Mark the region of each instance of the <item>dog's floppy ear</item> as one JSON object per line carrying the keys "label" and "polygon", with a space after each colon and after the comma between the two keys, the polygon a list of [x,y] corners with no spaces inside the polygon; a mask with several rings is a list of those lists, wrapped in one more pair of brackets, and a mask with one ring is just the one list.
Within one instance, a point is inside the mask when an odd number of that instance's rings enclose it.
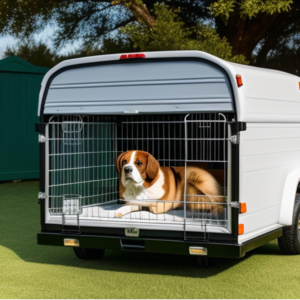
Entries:
{"label": "dog's floppy ear", "polygon": [[119,174],[120,174],[122,169],[121,162],[121,161],[123,157],[128,151],[121,153],[118,157],[116,163],[116,167]]}
{"label": "dog's floppy ear", "polygon": [[157,175],[159,171],[160,165],[158,161],[150,154],[149,153],[148,158],[146,170],[147,175],[150,179],[154,179]]}

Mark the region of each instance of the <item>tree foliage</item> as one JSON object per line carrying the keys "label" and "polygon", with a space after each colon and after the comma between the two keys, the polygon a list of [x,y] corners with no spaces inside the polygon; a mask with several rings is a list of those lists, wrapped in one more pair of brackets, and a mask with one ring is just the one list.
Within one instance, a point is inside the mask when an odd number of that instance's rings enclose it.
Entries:
{"label": "tree foliage", "polygon": [[[135,48],[141,51],[152,51],[175,50],[199,50],[204,51],[224,59],[240,63],[247,63],[245,59],[242,55],[233,56],[231,47],[225,38],[220,38],[215,29],[208,25],[200,24],[192,28],[184,28],[184,22],[178,17],[179,9],[171,10],[165,5],[161,5],[157,4],[154,9],[155,23],[151,29],[143,23],[137,23],[129,25],[122,31],[127,34],[132,41]],[[196,38],[191,38],[193,32]]]}
{"label": "tree foliage", "polygon": [[[276,54],[276,57],[285,57],[283,53],[278,52],[288,48],[293,54],[298,53],[298,48],[290,47],[289,42],[285,37],[293,37],[300,32],[300,0],[155,0],[62,0],[0,0],[0,32],[4,34],[11,34],[20,38],[29,37],[34,33],[41,31],[47,25],[52,24],[56,29],[53,38],[57,47],[62,47],[66,43],[80,40],[84,41],[84,48],[102,44],[105,38],[114,38],[119,29],[123,28],[138,21],[140,25],[134,28],[144,31],[155,26],[155,4],[165,4],[171,9],[181,9],[175,13],[183,23],[179,26],[184,34],[185,46],[188,39],[192,45],[192,40],[197,48],[201,42],[201,49],[209,49],[209,45],[205,45],[204,40],[207,36],[207,43],[214,41],[221,44],[222,51],[229,48],[224,44],[228,43],[232,50],[232,57],[243,55],[252,64],[263,65]],[[153,40],[155,36],[153,33],[150,39],[153,48],[155,44]]]}
{"label": "tree foliage", "polygon": [[220,16],[225,20],[227,20],[235,10],[239,11],[241,17],[246,17],[250,18],[257,17],[259,13],[271,15],[278,13],[291,11],[291,5],[293,4],[293,0],[245,0],[241,1],[233,0],[218,0],[210,5],[210,9],[215,17]]}
{"label": "tree foliage", "polygon": [[57,57],[53,50],[49,49],[48,46],[42,43],[30,42],[28,41],[24,43],[19,43],[15,46],[9,47],[8,46],[4,52],[4,57],[8,57],[13,55],[18,56],[36,66],[45,67],[53,67],[58,61],[57,62]]}
{"label": "tree foliage", "polygon": [[279,42],[275,50],[270,51],[268,54],[268,59],[266,60],[258,56],[256,58],[255,64],[264,67],[274,69],[278,69],[286,72],[293,73],[296,75],[300,76],[300,30],[299,33],[295,35],[287,36]]}

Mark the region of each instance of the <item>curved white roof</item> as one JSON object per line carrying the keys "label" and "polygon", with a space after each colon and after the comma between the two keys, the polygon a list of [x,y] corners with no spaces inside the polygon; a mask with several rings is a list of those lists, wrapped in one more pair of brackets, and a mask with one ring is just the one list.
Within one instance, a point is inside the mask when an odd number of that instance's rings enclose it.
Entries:
{"label": "curved white roof", "polygon": [[[146,59],[151,58],[199,58],[215,64],[224,69],[227,74],[232,87],[232,91],[235,101],[237,117],[238,121],[251,122],[300,122],[300,78],[290,74],[278,71],[237,64],[228,62],[207,53],[198,51],[167,51],[163,52],[144,52]],[[56,73],[61,71],[64,72],[63,68],[75,68],[89,64],[102,62],[119,61],[121,54],[113,54],[81,58],[64,61],[53,68],[46,74],[42,83],[39,99],[39,103],[38,114],[40,114],[42,99],[46,90],[48,98],[49,96],[46,88],[49,78],[54,86],[52,95],[53,99],[63,91],[68,73],[65,74],[63,83],[56,82],[52,77]],[[226,98],[229,98],[229,92],[225,91],[223,86],[220,85],[217,89],[220,94],[220,107],[228,107],[223,111],[229,111]],[[236,77],[237,74],[242,76],[243,86],[237,88]],[[217,84],[223,81],[221,77],[215,77],[214,83]],[[72,87],[72,82],[68,82],[68,90]],[[78,89],[78,81],[74,86],[73,87]],[[88,87],[93,87],[91,82]],[[86,76],[83,72],[81,77]],[[160,70],[156,72],[159,74]]]}

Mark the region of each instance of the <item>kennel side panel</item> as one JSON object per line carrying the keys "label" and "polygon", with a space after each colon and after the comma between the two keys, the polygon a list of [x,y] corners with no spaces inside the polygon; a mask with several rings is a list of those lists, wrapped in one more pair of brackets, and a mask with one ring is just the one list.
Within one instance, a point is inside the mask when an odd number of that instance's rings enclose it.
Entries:
{"label": "kennel side panel", "polygon": [[248,123],[246,131],[240,132],[240,200],[247,203],[247,214],[239,215],[239,221],[245,224],[245,234],[239,237],[239,241],[247,240],[256,236],[259,231],[270,227],[279,225],[279,219],[285,182],[288,175],[295,170],[300,168],[300,125],[292,123],[288,124]]}

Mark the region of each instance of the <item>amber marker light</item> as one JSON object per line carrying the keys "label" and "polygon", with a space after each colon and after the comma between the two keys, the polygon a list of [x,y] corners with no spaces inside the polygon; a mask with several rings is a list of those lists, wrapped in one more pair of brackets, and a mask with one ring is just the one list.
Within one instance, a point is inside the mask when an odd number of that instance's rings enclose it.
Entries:
{"label": "amber marker light", "polygon": [[189,250],[190,254],[193,255],[207,255],[207,248],[201,247],[190,247]]}
{"label": "amber marker light", "polygon": [[237,85],[239,87],[241,87],[243,84],[241,75],[236,75]]}
{"label": "amber marker light", "polygon": [[238,234],[240,235],[244,234],[244,224],[239,224],[238,230]]}
{"label": "amber marker light", "polygon": [[298,82],[299,86],[299,91],[300,89],[300,82]]}
{"label": "amber marker light", "polygon": [[247,212],[247,208],[246,203],[240,203],[240,213],[242,214]]}
{"label": "amber marker light", "polygon": [[79,240],[75,239],[64,239],[64,246],[79,247]]}

